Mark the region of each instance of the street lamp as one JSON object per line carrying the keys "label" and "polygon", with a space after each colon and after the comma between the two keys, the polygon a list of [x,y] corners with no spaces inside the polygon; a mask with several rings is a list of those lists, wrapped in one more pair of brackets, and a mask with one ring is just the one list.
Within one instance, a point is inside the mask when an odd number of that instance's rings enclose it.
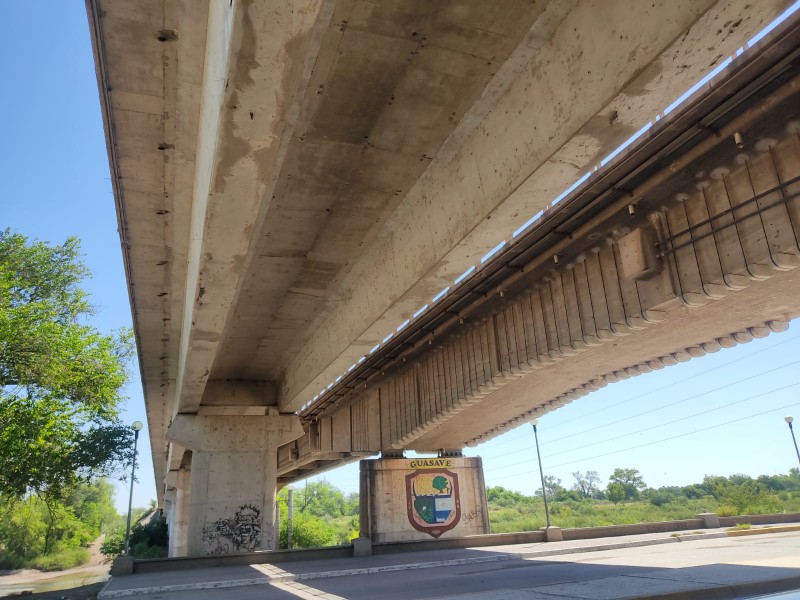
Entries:
{"label": "street lamp", "polygon": [[798,460],[798,463],[800,463],[800,450],[798,450],[798,445],[794,434],[793,427],[792,422],[793,424],[793,417],[789,416],[785,416],[785,420],[789,427],[792,437],[797,456]]}
{"label": "street lamp", "polygon": [[124,554],[128,556],[130,548],[130,535],[131,523],[132,501],[135,473],[139,432],[143,429],[143,423],[137,420],[132,423],[131,428],[134,432],[134,448],[130,486],[129,501],[126,529]]}
{"label": "street lamp", "polygon": [[535,439],[537,455],[541,479],[546,523],[547,528],[551,527],[546,491],[545,481],[539,448],[537,427],[538,419],[533,419],[531,422],[533,428]]}

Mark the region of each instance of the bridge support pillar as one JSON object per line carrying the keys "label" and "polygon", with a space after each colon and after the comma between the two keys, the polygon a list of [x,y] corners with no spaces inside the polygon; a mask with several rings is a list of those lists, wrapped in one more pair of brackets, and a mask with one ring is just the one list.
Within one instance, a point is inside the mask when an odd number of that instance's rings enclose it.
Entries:
{"label": "bridge support pillar", "polygon": [[303,432],[299,419],[293,415],[280,415],[275,412],[271,414],[251,415],[177,415],[168,429],[168,439],[181,444],[193,451],[186,520],[186,555],[223,554],[275,549],[278,535],[275,529],[275,515],[277,480],[277,447],[301,436]]}
{"label": "bridge support pillar", "polygon": [[427,540],[489,533],[488,511],[481,457],[438,457],[434,458],[386,458],[360,461],[360,538],[365,538],[374,543],[413,540]]}
{"label": "bridge support pillar", "polygon": [[168,553],[169,557],[175,557],[188,556],[187,542],[191,471],[181,468],[180,470],[170,471],[167,476],[167,491],[165,495],[165,505],[165,510],[169,532],[169,544]]}

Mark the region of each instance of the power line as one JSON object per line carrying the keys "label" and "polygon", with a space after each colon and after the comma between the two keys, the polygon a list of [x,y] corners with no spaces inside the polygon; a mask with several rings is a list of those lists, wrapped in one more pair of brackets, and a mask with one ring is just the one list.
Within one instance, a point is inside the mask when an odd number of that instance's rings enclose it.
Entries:
{"label": "power line", "polygon": [[[754,395],[753,395],[713,408],[656,425],[645,429],[641,429],[589,444],[574,447],[554,453],[548,454],[549,458],[577,450],[605,443],[668,425],[717,410],[787,389],[800,384],[797,382]],[[720,387],[663,406],[618,420],[617,423],[625,421],[648,414],[698,398],[709,393],[730,387],[768,373],[796,364],[800,361],[794,361],[786,364]],[[523,464],[528,461],[521,461],[498,467],[499,470]],[[564,439],[595,430],[589,429],[561,438]]]}
{"label": "power line", "polygon": [[800,339],[800,335],[786,339],[768,347],[750,353],[745,356],[732,360],[726,363],[706,370],[676,382],[662,386],[644,393],[621,401],[613,404],[607,405],[595,411],[581,415],[567,421],[548,428],[550,430],[565,426],[577,420],[582,419],[615,407],[670,388],[674,387],[737,363],[751,358],[759,354],[772,350],[777,347],[796,340]]}
{"label": "power line", "polygon": [[658,424],[647,428],[634,431],[603,440],[554,453],[547,455],[551,458],[555,456],[572,452],[576,450],[591,447],[612,441],[653,430],[659,428],[722,409],[728,408],[735,405],[800,385],[800,383],[795,383],[773,389],[763,393],[738,400],[696,413],[673,420]]}
{"label": "power line", "polygon": [[[746,420],[777,412],[785,409],[800,406],[800,403],[795,402],[790,404],[766,411],[760,412],[707,427],[657,440],[643,444],[628,447],[623,449],[612,451],[606,453],[549,466],[550,469],[553,469],[586,461],[590,458],[599,458],[650,446],[710,430]],[[503,475],[506,478],[525,474],[530,471],[525,471]],[[486,479],[491,481],[491,476]]]}
{"label": "power line", "polygon": [[[645,397],[685,383],[692,380],[709,374],[762,353],[770,351],[777,347],[799,339],[800,335],[794,336],[765,348],[750,353],[745,356],[729,361],[726,363],[706,370],[681,380],[637,395],[612,404],[607,404],[597,410],[577,416],[564,422],[556,424],[547,428],[550,431],[571,424],[576,421],[598,414],[616,407]],[[495,442],[490,448],[497,448],[510,443],[517,441],[516,439],[509,439]],[[565,439],[579,434],[572,434],[560,439]],[[555,442],[545,442],[544,446]],[[584,433],[588,430],[578,433]]]}
{"label": "power line", "polygon": [[[769,410],[753,414],[721,423],[696,430],[650,442],[643,444],[605,453],[600,455],[594,455],[593,458],[597,458],[616,454],[634,449],[651,446],[660,443],[706,431],[749,419],[758,417],[780,411],[789,408],[798,406],[798,402],[793,403]],[[580,462],[585,459],[575,460],[551,466],[551,468],[556,468]]]}
{"label": "power line", "polygon": [[[796,364],[800,363],[800,359],[782,365],[741,379],[703,392],[683,399],[678,401],[635,414],[616,420],[615,424],[627,421],[687,402],[707,395],[745,382],[760,376],[765,375]],[[573,437],[593,431],[597,428],[592,426],[591,428],[579,431],[549,442],[545,442],[542,446],[551,445]]]}

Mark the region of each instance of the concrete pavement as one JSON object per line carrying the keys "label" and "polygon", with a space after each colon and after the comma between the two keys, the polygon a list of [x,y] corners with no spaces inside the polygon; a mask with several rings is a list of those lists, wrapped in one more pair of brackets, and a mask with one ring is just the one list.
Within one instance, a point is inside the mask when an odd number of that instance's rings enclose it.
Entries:
{"label": "concrete pavement", "polygon": [[733,538],[718,530],[708,530],[676,537],[665,533],[630,536],[622,540],[588,540],[383,555],[369,557],[268,564],[166,572],[114,578],[99,598],[134,597],[145,599],[160,597],[166,600],[228,598],[235,591],[236,598],[348,598],[432,598],[468,600],[491,598],[523,598],[527,600],[578,598],[596,600],[618,598],[736,598],[800,588],[800,531]]}

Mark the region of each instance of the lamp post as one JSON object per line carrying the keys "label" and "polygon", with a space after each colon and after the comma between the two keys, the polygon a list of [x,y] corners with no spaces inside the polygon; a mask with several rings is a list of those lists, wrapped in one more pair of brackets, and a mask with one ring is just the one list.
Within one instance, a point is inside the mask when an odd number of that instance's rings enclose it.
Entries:
{"label": "lamp post", "polygon": [[798,463],[800,463],[800,450],[798,450],[798,446],[793,429],[793,416],[785,416],[785,420],[789,427],[798,459]]}
{"label": "lamp post", "polygon": [[130,486],[129,501],[126,529],[124,554],[128,556],[130,548],[130,535],[131,523],[132,501],[135,473],[139,432],[143,429],[143,423],[137,420],[132,423],[131,428],[134,432],[134,448]]}
{"label": "lamp post", "polygon": [[541,479],[546,523],[547,528],[551,527],[545,482],[539,447],[537,427],[538,419],[533,419],[531,422],[534,432],[537,455]]}

